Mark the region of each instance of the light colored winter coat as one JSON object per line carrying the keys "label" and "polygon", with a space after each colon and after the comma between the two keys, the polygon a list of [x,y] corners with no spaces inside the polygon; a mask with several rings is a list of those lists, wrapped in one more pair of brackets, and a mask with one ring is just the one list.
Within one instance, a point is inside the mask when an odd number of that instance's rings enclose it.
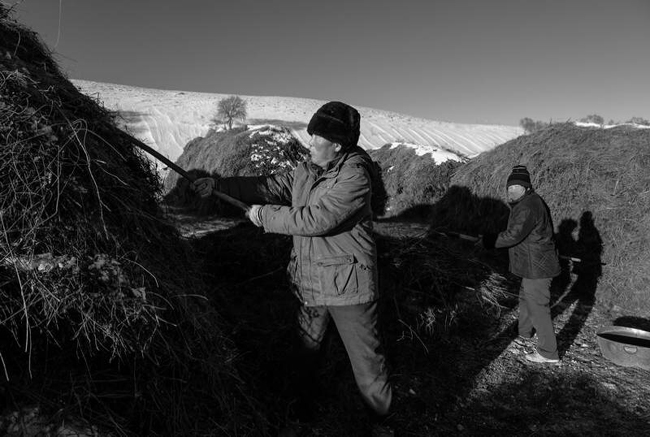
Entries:
{"label": "light colored winter coat", "polygon": [[260,214],[265,232],[293,235],[293,247],[288,268],[288,273],[296,295],[307,306],[328,306],[351,305],[371,302],[378,297],[377,251],[372,233],[371,182],[372,161],[366,152],[358,146],[353,148],[323,170],[308,162],[300,163],[293,172],[261,177],[237,177],[220,179],[217,188],[224,193],[251,204],[263,204]]}

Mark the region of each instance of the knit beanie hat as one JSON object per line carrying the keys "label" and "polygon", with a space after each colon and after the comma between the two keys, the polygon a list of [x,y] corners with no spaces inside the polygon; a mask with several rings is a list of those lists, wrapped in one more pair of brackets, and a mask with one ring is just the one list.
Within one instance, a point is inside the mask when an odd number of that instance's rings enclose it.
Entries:
{"label": "knit beanie hat", "polygon": [[530,176],[530,174],[525,166],[521,165],[517,165],[513,167],[511,174],[507,177],[507,187],[514,185],[520,185],[526,188],[531,188],[532,186]]}
{"label": "knit beanie hat", "polygon": [[340,144],[343,149],[357,145],[360,134],[360,114],[356,109],[342,102],[334,101],[327,103],[320,107],[312,117],[307,128],[307,132],[311,135],[316,134],[332,142]]}

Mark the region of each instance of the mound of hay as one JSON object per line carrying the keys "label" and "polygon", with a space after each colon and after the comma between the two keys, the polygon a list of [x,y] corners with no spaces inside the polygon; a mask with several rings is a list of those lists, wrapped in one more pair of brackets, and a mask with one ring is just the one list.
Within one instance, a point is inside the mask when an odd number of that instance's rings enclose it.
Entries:
{"label": "mound of hay", "polygon": [[81,94],[63,75],[36,34],[12,20],[5,6],[0,5],[0,266],[0,348],[3,408],[12,408],[8,401],[38,403],[44,411],[58,412],[55,420],[64,420],[70,412],[124,435],[132,433],[182,435],[219,430],[240,434],[259,426],[256,410],[243,391],[232,362],[236,353],[219,328],[219,317],[202,296],[206,286],[197,279],[194,257],[158,208],[163,188],[155,171],[122,131],[116,128],[109,113],[88,97]]}
{"label": "mound of hay", "polygon": [[[526,165],[530,171],[535,189],[547,202],[560,237],[561,247],[565,255],[581,257],[593,266],[605,261],[596,298],[602,302],[634,310],[649,309],[650,273],[650,193],[650,130],[625,127],[606,129],[580,127],[568,123],[554,125],[530,135],[519,137],[477,157],[458,170],[452,178],[456,190],[470,192],[477,204],[491,203],[492,207],[484,208],[483,212],[492,211],[494,215],[483,215],[483,227],[476,220],[476,209],[457,199],[457,208],[438,215],[434,220],[434,227],[464,222],[468,230],[476,232],[502,230],[504,225],[504,203],[500,200],[504,193],[506,179],[513,165],[520,164]],[[474,222],[467,218],[474,214]]]}
{"label": "mound of hay", "polygon": [[382,186],[378,188],[384,192],[385,202],[383,216],[388,217],[399,215],[403,217],[419,217],[426,216],[431,205],[440,199],[448,189],[453,171],[460,166],[463,162],[450,159],[443,162],[438,162],[429,154],[419,156],[413,148],[403,144],[397,145],[386,144],[382,148],[368,151],[373,160],[378,163],[381,169]]}
{"label": "mound of hay", "polygon": [[[198,177],[203,176],[223,177],[238,176],[262,176],[293,169],[297,164],[308,156],[308,150],[293,136],[288,128],[270,125],[264,125],[252,129],[242,128],[220,131],[210,131],[206,137],[201,137],[189,142],[176,163],[191,174]],[[165,179],[165,186],[168,193],[165,198],[168,203],[177,206],[191,207],[203,214],[211,214],[218,211],[227,214],[237,211],[227,205],[223,205],[215,198],[201,199],[189,189],[189,181],[181,179],[176,173],[169,173]]]}

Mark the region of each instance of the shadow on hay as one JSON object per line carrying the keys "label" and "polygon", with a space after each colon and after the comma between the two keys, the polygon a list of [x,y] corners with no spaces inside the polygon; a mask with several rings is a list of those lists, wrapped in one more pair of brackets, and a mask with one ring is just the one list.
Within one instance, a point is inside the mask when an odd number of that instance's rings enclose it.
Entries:
{"label": "shadow on hay", "polygon": [[[603,243],[590,211],[585,211],[581,216],[577,240],[572,237],[579,224],[574,220],[568,219],[563,221],[556,236],[560,253],[568,257],[581,258],[581,262],[572,262],[562,258],[562,273],[552,282],[552,317],[556,318],[568,309],[572,304],[576,305],[569,319],[557,334],[560,352],[565,353],[583,327],[594,304],[598,281],[602,274],[602,257]],[[491,198],[480,198],[472,194],[468,188],[453,185],[441,200],[433,205],[420,205],[406,212],[403,216],[410,220],[414,217],[426,218],[430,220],[429,238],[433,238],[449,231],[475,235],[485,232],[497,232],[506,228],[509,209],[505,203]],[[516,299],[503,300],[502,304],[513,310],[511,320],[505,319],[504,324],[493,326],[493,331],[479,332],[471,350],[456,351],[450,350],[448,355],[443,353],[445,359],[434,367],[440,376],[440,385],[454,381],[449,386],[462,389],[454,393],[462,398],[472,386],[474,380],[481,370],[503,353],[517,336]],[[509,290],[512,297],[518,294],[518,279],[507,272],[507,254],[505,250],[486,252],[476,251],[471,242],[456,242],[465,246],[465,255],[479,258],[512,281]],[[400,221],[402,215],[389,220]],[[452,366],[445,366],[445,362],[452,362]],[[471,335],[469,329],[464,335]]]}
{"label": "shadow on hay", "polygon": [[[558,346],[561,355],[569,348],[584,325],[594,305],[599,280],[603,273],[602,253],[603,249],[603,242],[591,211],[583,211],[579,223],[573,219],[564,219],[560,224],[554,238],[560,255],[561,274],[553,280],[551,288],[552,318],[556,319],[575,303],[575,307],[569,319],[557,334]],[[452,186],[444,197],[428,211],[432,224],[430,232],[453,231],[475,235],[487,232],[498,232],[506,229],[509,210],[504,202],[490,198],[478,198],[466,187]],[[498,250],[499,255],[507,260],[506,250]],[[511,327],[516,336],[516,320]],[[576,258],[582,261],[572,261],[566,258]],[[577,239],[572,235],[577,231]]]}
{"label": "shadow on hay", "polygon": [[488,232],[497,232],[506,228],[509,209],[505,203],[497,199],[476,196],[466,187],[453,185],[434,205],[417,205],[391,220],[398,221],[403,218],[410,220],[417,218],[426,220],[429,225],[427,239],[439,242],[442,250],[455,250],[457,265],[449,267],[459,282],[464,277],[473,275],[471,283],[466,285],[475,290],[462,289],[457,291],[471,299],[483,287],[494,286],[495,278],[501,278],[499,285],[503,291],[493,303],[493,307],[477,311],[482,306],[474,301],[474,311],[468,311],[447,338],[435,346],[432,362],[422,368],[427,371],[417,377],[429,379],[436,392],[428,394],[438,400],[436,404],[424,406],[425,396],[418,402],[427,414],[433,415],[452,410],[458,399],[463,399],[472,389],[476,378],[484,368],[501,355],[517,335],[516,322],[512,317],[503,317],[505,312],[516,310],[518,286],[517,281],[508,271],[507,254],[503,251],[486,251],[469,241],[444,236],[445,231],[475,236]]}
{"label": "shadow on hay", "polygon": [[[602,255],[603,245],[599,230],[595,227],[593,214],[589,211],[584,211],[581,216],[579,224],[573,219],[563,219],[558,228],[555,238],[560,257],[561,274],[553,280],[551,292],[554,302],[551,309],[552,318],[555,319],[575,304],[573,311],[561,330],[557,333],[558,349],[561,356],[569,349],[582,329],[596,302],[596,296],[599,280],[603,273]],[[582,260],[577,262],[566,258],[567,257]],[[578,227],[577,240],[573,235]]]}
{"label": "shadow on hay", "polygon": [[292,243],[290,237],[274,234],[267,234],[247,221],[229,229],[215,232],[193,242],[193,246],[203,261],[202,269],[207,283],[211,284],[210,297],[229,327],[228,334],[240,352],[238,368],[242,377],[257,396],[271,422],[278,425],[287,414],[287,406],[290,402],[291,379],[286,370],[295,348],[293,342],[294,322],[292,316],[297,307],[297,300],[290,294],[285,271]]}

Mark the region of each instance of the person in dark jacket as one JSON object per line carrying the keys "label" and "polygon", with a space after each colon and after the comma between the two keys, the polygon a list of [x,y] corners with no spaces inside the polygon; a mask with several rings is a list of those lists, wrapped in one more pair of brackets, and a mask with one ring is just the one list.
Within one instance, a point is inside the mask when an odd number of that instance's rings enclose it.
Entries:
{"label": "person in dark jacket", "polygon": [[[293,245],[288,268],[288,272],[294,293],[301,303],[298,316],[300,338],[305,351],[301,365],[312,368],[330,320],[334,322],[349,356],[356,382],[363,398],[379,423],[388,415],[392,394],[384,356],[381,352],[377,328],[378,273],[376,245],[372,234],[371,185],[372,159],[357,143],[360,133],[360,114],[356,109],[342,102],[329,102],[318,109],[309,122],[307,130],[310,135],[310,159],[301,163],[291,172],[262,177],[203,178],[194,182],[194,189],[203,196],[210,196],[216,190],[253,205],[246,215],[255,225],[269,232],[293,236]],[[297,403],[304,407],[312,402],[308,383],[302,384],[303,397]]]}
{"label": "person in dark jacket", "polygon": [[553,278],[561,273],[560,265],[553,237],[554,230],[549,209],[545,202],[533,189],[529,172],[525,166],[516,165],[507,179],[507,192],[508,202],[511,209],[506,230],[497,234],[484,234],[481,241],[485,248],[508,248],[509,258],[509,271],[522,279],[519,297],[519,311],[518,328],[519,336],[525,339],[531,339],[537,334],[537,344],[536,351],[525,356],[528,361],[540,363],[555,363],[559,362],[556,338],[550,311],[550,286]]}

